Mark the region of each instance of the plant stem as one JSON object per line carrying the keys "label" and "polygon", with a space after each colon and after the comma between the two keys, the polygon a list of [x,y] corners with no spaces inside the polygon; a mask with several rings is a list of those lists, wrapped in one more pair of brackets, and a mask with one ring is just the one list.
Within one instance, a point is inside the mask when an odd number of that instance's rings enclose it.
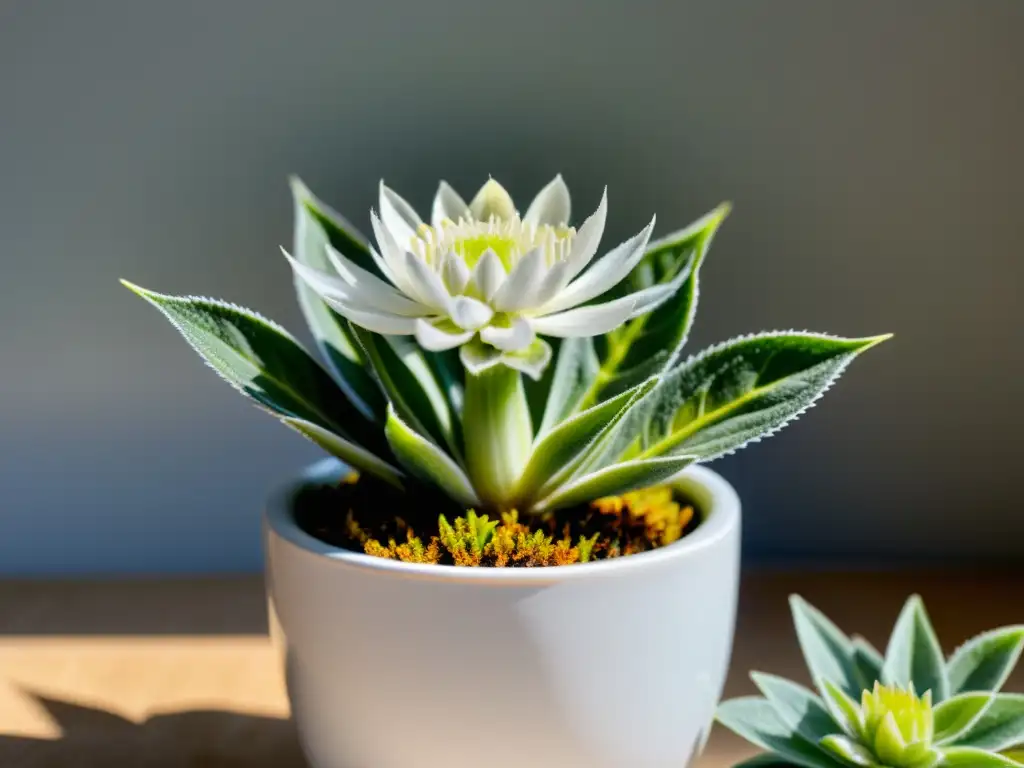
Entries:
{"label": "plant stem", "polygon": [[532,443],[532,428],[527,400],[520,372],[500,364],[477,375],[467,373],[463,412],[463,425],[467,469],[472,484],[486,506],[498,509],[506,509],[513,506],[520,477],[529,457]]}

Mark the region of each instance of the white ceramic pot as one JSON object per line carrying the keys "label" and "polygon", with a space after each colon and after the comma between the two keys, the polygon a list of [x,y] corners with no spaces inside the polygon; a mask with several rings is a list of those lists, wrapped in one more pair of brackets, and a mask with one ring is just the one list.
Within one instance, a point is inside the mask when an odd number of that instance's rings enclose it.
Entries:
{"label": "white ceramic pot", "polygon": [[[289,695],[304,749],[313,768],[683,768],[703,747],[723,685],[731,649],[739,571],[740,503],[732,487],[714,471],[694,466],[677,480],[707,517],[689,536],[663,549],[619,559],[567,566],[530,569],[496,569],[406,564],[339,549],[305,534],[294,522],[291,505],[297,483],[273,497],[264,520],[272,626],[285,660]],[[328,480],[339,475],[340,464],[319,463],[304,474],[301,482]]]}

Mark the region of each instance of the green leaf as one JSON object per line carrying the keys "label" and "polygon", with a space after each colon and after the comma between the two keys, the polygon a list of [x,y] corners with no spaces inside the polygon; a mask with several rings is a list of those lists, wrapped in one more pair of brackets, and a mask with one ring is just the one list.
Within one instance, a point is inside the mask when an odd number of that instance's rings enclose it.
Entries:
{"label": "green leaf", "polygon": [[835,768],[842,764],[794,732],[779,719],[772,706],[767,700],[759,697],[742,697],[724,702],[718,707],[717,720],[724,726],[755,745],[775,753],[801,768]]}
{"label": "green leaf", "polygon": [[606,429],[625,413],[630,403],[647,392],[656,384],[656,380],[650,380],[620,395],[564,420],[535,443],[526,467],[521,476],[518,492],[528,501],[554,477],[571,471],[577,458],[581,457],[602,431]]}
{"label": "green leaf", "polygon": [[560,345],[538,435],[544,435],[576,411],[598,373],[599,365],[592,339],[584,337],[572,337],[562,340]]}
{"label": "green leaf", "polygon": [[824,702],[835,724],[839,726],[844,733],[852,737],[856,737],[862,734],[864,725],[862,712],[856,701],[832,682],[826,679],[818,678],[817,685],[822,694]]}
{"label": "green leaf", "polygon": [[332,246],[359,266],[379,277],[386,279],[371,256],[369,241],[353,224],[320,200],[309,190],[301,180],[294,176],[290,180],[293,197],[297,206],[301,205],[309,215],[327,236]]}
{"label": "green leaf", "polygon": [[809,690],[791,681],[773,675],[756,672],[751,672],[751,678],[772,706],[780,720],[795,732],[810,742],[815,743],[836,732],[836,723],[820,699]]}
{"label": "green leaf", "polygon": [[854,662],[852,644],[848,637],[822,613],[797,595],[792,595],[789,601],[799,644],[812,678],[816,680],[827,680],[836,684],[849,696],[859,698],[863,690],[857,667]]}
{"label": "green leaf", "polygon": [[945,661],[940,644],[919,596],[915,595],[908,599],[895,625],[886,651],[882,674],[882,683],[907,688],[911,683],[919,694],[930,690],[936,704],[948,698],[950,688],[945,666]]}
{"label": "green leaf", "polygon": [[393,406],[389,403],[385,431],[386,437],[399,461],[415,476],[432,483],[441,488],[450,498],[467,507],[474,507],[480,503],[469,479],[459,465],[439,447],[421,435],[402,420]]}
{"label": "green leaf", "polygon": [[986,632],[968,641],[953,653],[947,666],[951,692],[970,691],[996,691],[1000,689],[1014,668],[1024,648],[1024,626],[1010,626]]}
{"label": "green leaf", "polygon": [[797,768],[796,764],[780,756],[772,754],[761,754],[738,763],[732,768]]}
{"label": "green leaf", "polygon": [[956,742],[978,722],[993,702],[993,694],[985,692],[983,693],[962,693],[946,700],[934,708],[934,739],[937,744],[942,745]]}
{"label": "green leaf", "polygon": [[852,640],[853,652],[853,661],[858,673],[861,688],[866,690],[873,688],[875,682],[881,680],[881,672],[884,662],[882,655],[863,637],[853,636]]}
{"label": "green leaf", "polygon": [[824,748],[833,753],[843,761],[852,765],[867,768],[874,768],[877,764],[871,751],[846,735],[832,734],[821,739],[819,743]]}
{"label": "green leaf", "polygon": [[993,699],[989,707],[967,732],[958,739],[958,745],[978,748],[994,751],[1002,751],[1018,745],[1024,745],[1024,694],[1012,693],[993,694]]}
{"label": "green leaf", "polygon": [[942,768],[1018,768],[1021,764],[1009,757],[970,747],[952,747],[943,750],[943,757]]}
{"label": "green leaf", "polygon": [[401,490],[405,487],[402,481],[403,473],[392,465],[352,442],[314,423],[294,417],[282,417],[281,421],[309,439],[353,468],[376,476]]}
{"label": "green leaf", "polygon": [[353,325],[352,329],[381,389],[402,420],[436,443],[446,445],[456,458],[461,455],[460,440],[448,400],[425,358],[424,352],[410,339],[403,337],[385,337]]}
{"label": "green leaf", "polygon": [[698,294],[698,271],[717,230],[729,212],[731,206],[723,204],[687,227],[649,245],[643,258],[624,281],[595,301],[607,301],[644,288],[676,281],[679,287],[671,297],[652,312],[634,319],[599,340],[600,371],[579,404],[579,408],[586,408],[611,396],[607,388],[620,377],[628,374],[639,366],[646,366],[641,380],[664,369],[649,371],[649,363],[653,357],[663,355],[664,364],[670,364],[682,348],[691,329],[696,310]]}
{"label": "green leaf", "polygon": [[[843,339],[819,334],[774,332],[740,338],[712,348],[667,373],[659,386],[648,395],[652,403],[644,430],[646,449],[640,454],[643,458],[677,453],[696,456],[706,461],[734,452],[748,443],[771,435],[800,415],[824,393],[855,357],[889,337],[885,336],[863,339]],[[633,433],[639,425],[629,424],[626,433]]]}
{"label": "green leaf", "polygon": [[265,409],[279,416],[295,418],[309,422],[385,458],[391,454],[381,432],[343,396],[334,380],[285,330],[253,312],[221,301],[195,297],[180,297],[158,294],[122,280],[127,287],[159,309],[190,344],[219,375],[237,390],[250,397]]}
{"label": "green leaf", "polygon": [[693,462],[692,456],[673,456],[623,462],[583,476],[557,488],[552,494],[533,506],[534,511],[547,511],[588,502],[598,498],[622,493],[663,483]]}
{"label": "green leaf", "polygon": [[[342,389],[356,407],[368,417],[382,424],[384,415],[385,401],[369,373],[365,370],[362,357],[348,321],[332,309],[297,275],[294,280],[299,303],[319,349],[338,380]],[[291,182],[294,204],[294,258],[306,265],[331,274],[335,271],[326,254],[328,244],[340,245],[347,256],[362,254],[361,263],[371,260],[365,239],[350,224],[319,201],[296,177]]]}

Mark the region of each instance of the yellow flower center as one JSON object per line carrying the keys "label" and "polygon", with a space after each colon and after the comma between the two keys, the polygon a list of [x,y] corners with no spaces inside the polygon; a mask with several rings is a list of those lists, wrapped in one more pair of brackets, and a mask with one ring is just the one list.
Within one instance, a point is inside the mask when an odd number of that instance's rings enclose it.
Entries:
{"label": "yellow flower center", "polygon": [[493,216],[487,221],[461,219],[457,222],[446,219],[436,228],[422,224],[410,244],[411,251],[432,266],[439,266],[443,257],[455,253],[471,271],[488,250],[493,250],[507,272],[511,270],[525,254],[539,248],[543,253],[548,266],[567,257],[576,231],[573,227],[548,225],[534,226],[517,219],[500,219]]}
{"label": "yellow flower center", "polygon": [[893,686],[883,686],[877,683],[871,691],[865,690],[862,694],[861,708],[864,716],[864,733],[866,741],[873,742],[883,721],[891,713],[900,734],[907,745],[918,744],[929,745],[934,735],[934,719],[930,691],[919,697],[912,687],[908,690]]}

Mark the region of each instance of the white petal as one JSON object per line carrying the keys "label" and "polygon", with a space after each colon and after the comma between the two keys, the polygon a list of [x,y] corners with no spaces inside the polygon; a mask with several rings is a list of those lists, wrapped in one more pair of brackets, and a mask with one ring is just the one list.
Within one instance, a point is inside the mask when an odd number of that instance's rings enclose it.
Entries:
{"label": "white petal", "polygon": [[451,302],[451,297],[440,276],[420,258],[411,253],[406,252],[405,257],[405,266],[415,290],[417,296],[422,302],[436,310],[448,314]]}
{"label": "white petal", "polygon": [[535,339],[534,343],[525,351],[517,353],[504,353],[501,357],[501,362],[507,366],[521,371],[535,380],[539,380],[552,357],[552,350],[550,345],[542,339]]}
{"label": "white petal", "polygon": [[452,321],[462,329],[474,331],[486,325],[494,315],[494,311],[486,304],[473,298],[465,296],[458,296],[451,301],[450,316]]}
{"label": "white petal", "polygon": [[285,252],[295,274],[309,285],[317,294],[326,299],[335,299],[357,308],[373,311],[379,310],[385,313],[411,317],[421,316],[430,312],[427,308],[411,300],[370,274],[360,270],[363,274],[357,279],[350,280],[345,277],[337,277],[320,271],[299,262]]}
{"label": "white petal", "polygon": [[480,189],[469,206],[470,212],[474,219],[481,221],[487,221],[493,216],[503,220],[513,220],[518,216],[513,202],[507,191],[496,181],[489,179]]}
{"label": "white petal", "polygon": [[569,278],[570,280],[581,272],[593,258],[597,251],[605,228],[607,209],[607,188],[605,188],[597,209],[582,225],[573,240],[571,252],[567,260],[570,265]]}
{"label": "white petal", "polygon": [[557,312],[583,303],[602,294],[622,281],[643,257],[655,221],[653,217],[648,226],[638,234],[618,246],[600,259],[543,308],[544,313]]}
{"label": "white petal", "polygon": [[632,318],[652,312],[673,296],[679,289],[689,276],[691,271],[689,268],[685,268],[669,283],[654,285],[628,295],[636,302],[630,317]]}
{"label": "white petal", "polygon": [[492,249],[488,248],[483,252],[472,273],[470,285],[483,300],[490,301],[506,279],[506,271],[500,259]]}
{"label": "white petal", "polygon": [[387,276],[405,293],[419,300],[405,267],[404,255],[408,250],[399,246],[389,231],[383,224],[375,212],[371,210],[371,224],[384,261],[388,268]]}
{"label": "white petal", "polygon": [[561,175],[560,173],[552,181],[541,190],[531,203],[522,221],[534,226],[547,225],[556,226],[567,225],[570,219],[571,204],[569,191]]}
{"label": "white petal", "polygon": [[500,363],[502,359],[502,353],[494,347],[484,344],[475,342],[464,344],[460,349],[460,359],[468,372],[474,375],[478,375],[484,371]]}
{"label": "white petal", "polygon": [[431,322],[421,318],[415,322],[415,337],[420,346],[427,350],[436,352],[451,349],[466,343],[472,339],[474,332],[470,331],[452,334],[447,332]]}
{"label": "white petal", "polygon": [[588,337],[608,333],[628,320],[633,312],[635,301],[631,295],[610,302],[578,308],[555,314],[532,319],[535,331],[542,334],[559,337]]}
{"label": "white petal", "polygon": [[406,249],[422,223],[416,211],[402,197],[386,186],[382,179],[380,183],[379,200],[381,219],[397,243]]}
{"label": "white petal", "polygon": [[544,253],[540,247],[525,254],[513,268],[508,278],[494,296],[492,304],[498,311],[515,311],[536,306],[535,297],[547,273]]}
{"label": "white petal", "polygon": [[328,258],[343,280],[347,282],[357,290],[356,297],[361,303],[379,307],[391,313],[415,316],[426,314],[426,308],[419,302],[412,299],[366,270],[361,268],[331,246],[327,246]]}
{"label": "white petal", "polygon": [[483,341],[503,351],[510,352],[515,352],[523,350],[530,346],[534,340],[536,335],[530,322],[522,317],[516,317],[512,322],[511,327],[487,326],[480,331],[480,336]]}
{"label": "white petal", "polygon": [[441,259],[441,275],[447,289],[453,295],[460,294],[464,292],[470,278],[470,272],[463,258],[454,252],[450,252]]}
{"label": "white petal", "polygon": [[325,302],[343,316],[357,325],[373,332],[390,335],[409,335],[414,333],[416,318],[401,316],[355,306],[345,301],[324,297]]}
{"label": "white petal", "polygon": [[555,263],[548,271],[537,291],[535,297],[535,306],[542,307],[552,300],[564,289],[570,278],[570,264],[564,260]]}
{"label": "white petal", "polygon": [[470,214],[468,206],[453,188],[446,181],[441,181],[433,202],[431,222],[435,229],[440,227],[442,221],[446,219],[456,222],[461,218],[469,218]]}

